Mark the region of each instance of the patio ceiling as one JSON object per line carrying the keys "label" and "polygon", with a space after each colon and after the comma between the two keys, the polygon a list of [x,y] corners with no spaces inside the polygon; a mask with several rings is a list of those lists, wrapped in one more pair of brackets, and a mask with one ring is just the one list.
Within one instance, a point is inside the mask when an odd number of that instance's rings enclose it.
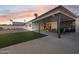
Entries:
{"label": "patio ceiling", "polygon": [[75,19],[67,16],[61,13],[60,16],[61,14],[61,21],[66,21],[71,20],[75,20]]}
{"label": "patio ceiling", "polygon": [[51,10],[44,14],[34,19],[33,18],[33,22],[42,20],[47,18],[51,16],[55,17],[56,14],[62,14],[61,18],[65,20],[71,18],[71,19],[75,19],[76,17],[74,14],[65,8],[61,6],[56,7],[55,9]]}
{"label": "patio ceiling", "polygon": [[59,14],[61,15],[61,21],[74,20],[75,20],[75,18],[69,15],[65,14],[64,14],[61,12],[59,12],[59,13],[48,16],[48,17],[36,19],[37,20],[33,20],[33,22],[35,22],[47,19],[49,20],[49,19],[53,21],[56,21],[57,19],[56,15]]}

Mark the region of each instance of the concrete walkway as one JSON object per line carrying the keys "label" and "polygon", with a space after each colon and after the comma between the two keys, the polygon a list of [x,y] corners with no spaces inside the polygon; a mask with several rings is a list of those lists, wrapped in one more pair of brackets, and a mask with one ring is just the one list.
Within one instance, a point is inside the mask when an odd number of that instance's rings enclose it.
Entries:
{"label": "concrete walkway", "polygon": [[79,33],[71,33],[62,35],[62,38],[60,39],[57,38],[57,34],[55,33],[51,33],[47,32],[49,33],[45,32],[41,32],[47,34],[48,36],[41,38],[26,42],[25,42],[18,44],[7,47],[0,49],[0,53],[4,53],[5,55],[5,53],[18,54],[49,54],[56,53],[54,54],[59,53],[79,53]]}

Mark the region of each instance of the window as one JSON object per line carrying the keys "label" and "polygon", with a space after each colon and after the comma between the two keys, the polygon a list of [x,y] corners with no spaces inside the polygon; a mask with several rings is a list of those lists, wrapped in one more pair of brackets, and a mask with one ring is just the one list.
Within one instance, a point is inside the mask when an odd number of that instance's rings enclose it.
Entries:
{"label": "window", "polygon": [[31,27],[31,24],[29,24],[29,27]]}
{"label": "window", "polygon": [[26,25],[25,25],[26,27],[28,26]]}

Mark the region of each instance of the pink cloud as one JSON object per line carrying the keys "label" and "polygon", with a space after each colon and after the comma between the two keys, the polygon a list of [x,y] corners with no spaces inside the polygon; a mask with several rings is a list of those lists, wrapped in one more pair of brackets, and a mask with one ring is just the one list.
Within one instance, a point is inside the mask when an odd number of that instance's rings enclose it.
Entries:
{"label": "pink cloud", "polygon": [[33,17],[34,15],[34,13],[38,13],[38,15],[40,15],[46,12],[54,7],[53,5],[44,5],[33,9],[29,11],[27,11],[16,13],[12,15],[8,16],[9,15],[5,16],[0,16],[0,23],[4,23],[10,20],[10,17],[14,19],[22,17]]}

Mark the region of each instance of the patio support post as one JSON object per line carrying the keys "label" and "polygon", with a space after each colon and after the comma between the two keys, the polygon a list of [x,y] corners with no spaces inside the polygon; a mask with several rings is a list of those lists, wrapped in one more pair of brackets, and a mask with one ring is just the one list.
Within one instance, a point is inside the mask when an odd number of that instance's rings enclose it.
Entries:
{"label": "patio support post", "polygon": [[39,26],[38,31],[39,33],[40,31],[40,20],[38,23],[38,28]]}
{"label": "patio support post", "polygon": [[74,21],[74,32],[76,32],[76,21]]}
{"label": "patio support post", "polygon": [[60,14],[58,14],[58,18],[57,22],[58,26],[57,24],[58,29],[57,27],[58,33],[58,38],[61,38],[60,27],[61,26],[60,23],[61,18],[60,20]]}

